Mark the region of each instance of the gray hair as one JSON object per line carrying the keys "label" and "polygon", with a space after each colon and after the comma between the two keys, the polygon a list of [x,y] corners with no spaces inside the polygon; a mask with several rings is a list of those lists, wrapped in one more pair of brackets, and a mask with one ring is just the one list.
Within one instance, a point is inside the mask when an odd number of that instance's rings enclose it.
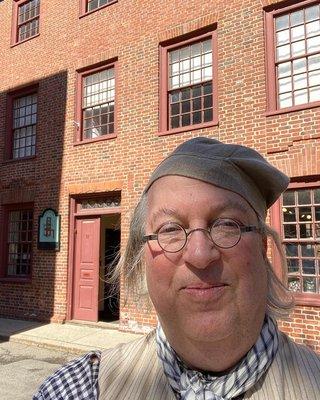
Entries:
{"label": "gray hair", "polygon": [[[125,302],[130,297],[138,303],[143,302],[150,305],[145,275],[144,250],[144,243],[142,238],[145,233],[145,226],[147,210],[147,193],[144,193],[135,208],[132,217],[129,230],[129,235],[126,247],[116,266],[112,276],[109,280],[110,283],[120,282],[120,277],[123,278],[125,293]],[[269,259],[265,253],[264,257],[266,266],[268,282],[267,309],[267,313],[276,317],[286,317],[290,312],[294,304],[292,295],[285,285],[287,281],[287,265],[283,247],[278,234],[258,216],[258,224],[262,231],[265,238],[270,240],[277,250],[281,260],[281,275],[279,279]]]}

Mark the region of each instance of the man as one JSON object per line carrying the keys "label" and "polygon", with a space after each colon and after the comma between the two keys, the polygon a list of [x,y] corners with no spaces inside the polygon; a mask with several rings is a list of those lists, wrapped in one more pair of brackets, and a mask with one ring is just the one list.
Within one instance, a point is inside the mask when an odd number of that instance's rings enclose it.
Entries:
{"label": "man", "polygon": [[100,399],[104,400],[177,399],[191,400],[242,399],[267,400],[273,399],[314,400],[320,398],[320,358],[310,350],[295,344],[285,335],[278,331],[274,316],[285,315],[293,305],[290,294],[275,275],[267,258],[267,234],[280,243],[265,222],[267,210],[287,187],[289,179],[270,164],[257,152],[244,146],[225,144],[209,138],[194,138],[182,144],[158,166],[151,176],[133,216],[127,247],[115,273],[124,275],[129,291],[142,297],[147,292],[158,314],[159,324],[157,330],[137,341],[101,353],[90,353],[63,368],[45,382],[33,399]]}

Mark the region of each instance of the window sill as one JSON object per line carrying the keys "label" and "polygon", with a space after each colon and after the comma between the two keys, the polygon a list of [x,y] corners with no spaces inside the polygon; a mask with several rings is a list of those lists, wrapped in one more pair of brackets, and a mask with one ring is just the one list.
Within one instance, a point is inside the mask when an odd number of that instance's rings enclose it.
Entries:
{"label": "window sill", "polygon": [[315,294],[309,293],[311,294],[303,293],[293,293],[294,298],[295,302],[295,305],[304,306],[309,306],[320,307],[320,296],[319,294]]}
{"label": "window sill", "polygon": [[107,140],[113,139],[117,137],[117,134],[109,134],[93,139],[89,139],[76,142],[73,143],[75,147],[76,146],[81,145],[98,142],[102,141]]}
{"label": "window sill", "polygon": [[198,130],[218,125],[218,121],[217,119],[206,123],[194,125],[191,125],[173,129],[162,131],[162,130],[158,132],[158,136],[163,136],[180,133],[194,130]]}
{"label": "window sill", "polygon": [[19,277],[4,277],[0,278],[0,283],[16,283],[27,284],[32,282],[32,281],[31,277],[17,278]]}
{"label": "window sill", "polygon": [[8,164],[12,163],[25,161],[34,160],[36,157],[36,155],[33,156],[23,157],[22,158],[10,159],[5,160],[2,162]]}
{"label": "window sill", "polygon": [[37,34],[23,40],[15,43],[12,43],[10,47],[12,48],[16,46],[26,42],[39,36],[40,34],[41,33],[37,33]]}
{"label": "window sill", "polygon": [[79,18],[82,18],[93,13],[109,6],[118,2],[118,0],[113,0],[115,1],[112,1],[104,5],[87,12],[85,12],[79,15]]}
{"label": "window sill", "polygon": [[316,101],[318,102],[309,103],[300,105],[299,106],[289,107],[277,110],[268,111],[264,114],[266,117],[279,115],[287,113],[299,111],[303,110],[310,109],[317,107],[320,107],[320,101]]}

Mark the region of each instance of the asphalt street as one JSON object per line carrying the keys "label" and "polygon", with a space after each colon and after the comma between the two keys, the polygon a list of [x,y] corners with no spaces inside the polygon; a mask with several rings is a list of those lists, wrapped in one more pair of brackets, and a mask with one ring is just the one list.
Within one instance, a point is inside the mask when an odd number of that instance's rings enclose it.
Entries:
{"label": "asphalt street", "polygon": [[30,400],[43,380],[55,370],[68,361],[77,357],[73,354],[65,352],[45,349],[40,347],[4,341],[0,342],[0,400]]}

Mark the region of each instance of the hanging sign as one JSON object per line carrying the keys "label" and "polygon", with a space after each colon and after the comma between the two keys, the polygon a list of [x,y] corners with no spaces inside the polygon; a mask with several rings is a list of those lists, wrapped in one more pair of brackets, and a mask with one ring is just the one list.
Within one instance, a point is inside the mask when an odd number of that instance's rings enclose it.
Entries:
{"label": "hanging sign", "polygon": [[39,216],[38,225],[38,249],[45,250],[54,250],[58,251],[60,247],[60,217],[55,210],[49,208],[44,210],[42,214]]}

